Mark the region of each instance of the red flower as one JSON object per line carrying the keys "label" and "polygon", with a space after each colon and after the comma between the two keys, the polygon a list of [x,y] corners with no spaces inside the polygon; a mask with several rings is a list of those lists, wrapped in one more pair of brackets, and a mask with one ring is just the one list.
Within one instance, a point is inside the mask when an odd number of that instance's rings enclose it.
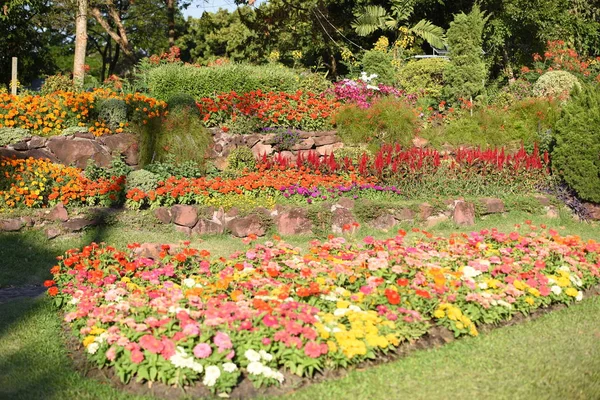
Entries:
{"label": "red flower", "polygon": [[417,293],[415,294],[426,299],[430,299],[431,298],[431,294],[429,292],[422,290],[417,289],[415,292]]}
{"label": "red flower", "polygon": [[56,284],[55,283],[53,280],[52,280],[47,280],[44,282],[44,286],[46,287],[50,287]]}
{"label": "red flower", "polygon": [[400,278],[398,279],[397,279],[396,283],[400,286],[404,287],[408,286],[409,282],[409,280],[405,278]]}
{"label": "red flower", "polygon": [[386,289],[385,292],[385,296],[386,296],[389,303],[393,305],[396,305],[400,303],[400,295],[394,290],[390,289]]}
{"label": "red flower", "polygon": [[59,292],[57,287],[55,286],[48,288],[48,294],[51,296],[56,296],[58,293]]}

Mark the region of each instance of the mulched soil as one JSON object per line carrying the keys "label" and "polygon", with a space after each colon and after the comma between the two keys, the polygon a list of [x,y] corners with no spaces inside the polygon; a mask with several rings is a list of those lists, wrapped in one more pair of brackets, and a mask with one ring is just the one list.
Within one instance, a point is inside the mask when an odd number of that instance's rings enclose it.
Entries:
{"label": "mulched soil", "polygon": [[25,298],[34,298],[38,297],[44,293],[47,289],[41,285],[27,285],[25,286],[20,286],[8,287],[0,288],[0,304],[8,303],[8,302]]}

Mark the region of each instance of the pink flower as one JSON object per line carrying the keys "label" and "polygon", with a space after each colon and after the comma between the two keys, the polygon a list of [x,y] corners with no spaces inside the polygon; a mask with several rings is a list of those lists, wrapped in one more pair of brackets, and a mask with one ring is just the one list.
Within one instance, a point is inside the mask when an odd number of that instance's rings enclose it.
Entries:
{"label": "pink flower", "polygon": [[175,347],[176,349],[176,347],[175,343],[171,340],[164,336],[162,338],[163,350],[161,351],[161,355],[167,360],[169,360],[176,352]]}
{"label": "pink flower", "polygon": [[132,362],[136,364],[140,364],[144,359],[144,357],[143,353],[139,350],[137,349],[135,349],[131,351],[131,358]]}
{"label": "pink flower", "polygon": [[116,357],[116,348],[113,346],[109,348],[109,349],[106,353],[106,358],[110,361],[114,361]]}
{"label": "pink flower", "polygon": [[190,322],[185,325],[185,326],[182,331],[182,333],[188,336],[194,336],[198,335],[200,331],[199,328],[198,323],[194,322]]}
{"label": "pink flower", "polygon": [[162,342],[151,335],[145,335],[140,338],[139,342],[141,347],[146,350],[150,351],[152,353],[157,354],[161,353],[164,347],[163,343]]}
{"label": "pink flower", "polygon": [[321,354],[326,354],[328,350],[328,346],[325,344],[320,344],[314,341],[310,341],[305,345],[304,349],[304,353],[308,356],[312,358],[316,358],[320,357]]}
{"label": "pink flower", "polygon": [[262,344],[266,346],[269,346],[267,345],[271,344],[271,339],[267,337],[264,337],[262,340]]}
{"label": "pink flower", "polygon": [[262,322],[268,327],[276,327],[278,326],[278,322],[276,318],[273,316],[268,314],[264,316]]}
{"label": "pink flower", "polygon": [[205,358],[209,357],[212,353],[212,349],[211,346],[205,343],[201,343],[197,345],[196,345],[193,350],[194,355],[198,358]]}
{"label": "pink flower", "polygon": [[226,359],[231,360],[235,356],[235,352],[236,351],[232,350],[227,354]]}
{"label": "pink flower", "polygon": [[222,352],[226,350],[230,349],[234,346],[233,345],[228,335],[222,332],[217,332],[213,340],[215,344],[219,348],[219,352]]}

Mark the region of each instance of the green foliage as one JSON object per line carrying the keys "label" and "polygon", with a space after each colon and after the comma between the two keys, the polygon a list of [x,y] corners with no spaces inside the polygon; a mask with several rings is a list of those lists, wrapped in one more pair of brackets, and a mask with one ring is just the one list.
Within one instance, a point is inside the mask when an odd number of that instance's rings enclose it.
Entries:
{"label": "green foliage", "polygon": [[12,128],[4,127],[0,129],[0,146],[5,146],[17,143],[22,141],[25,137],[31,136],[28,130],[20,128]]}
{"label": "green foliage", "polygon": [[393,85],[395,82],[395,69],[392,63],[392,57],[390,54],[376,50],[369,50],[364,53],[362,60],[363,71],[369,75],[372,74],[377,74],[376,82],[387,85]]}
{"label": "green foliage", "polygon": [[444,79],[447,85],[444,91],[445,96],[452,100],[473,98],[483,91],[487,74],[486,64],[483,60],[482,39],[483,29],[487,19],[476,4],[469,14],[460,13],[456,15],[448,30],[448,41],[450,61],[444,72]]}
{"label": "green foliage", "polygon": [[230,133],[243,135],[246,134],[250,134],[258,132],[263,125],[259,119],[254,116],[247,116],[242,114],[238,114],[233,116],[226,121],[225,124],[229,130]]}
{"label": "green foliage", "polygon": [[227,169],[236,172],[240,172],[246,169],[250,171],[254,170],[256,166],[256,159],[252,151],[249,147],[245,146],[239,146],[231,151],[227,158]]}
{"label": "green foliage", "polygon": [[440,98],[444,84],[444,71],[449,63],[446,59],[440,58],[432,58],[415,61],[412,61],[403,66],[397,75],[398,82],[405,91],[409,93],[423,94],[435,98]]}
{"label": "green foliage", "polygon": [[73,81],[69,76],[60,74],[48,76],[45,80],[40,90],[42,95],[46,95],[58,91],[74,91],[75,89]]}
{"label": "green foliage", "polygon": [[338,134],[344,143],[352,145],[363,144],[368,144],[370,149],[375,149],[384,143],[399,143],[406,146],[410,144],[414,136],[417,127],[418,119],[414,109],[407,104],[401,99],[386,97],[375,101],[369,109],[363,109],[355,105],[350,105],[343,107],[336,113],[335,120]]}
{"label": "green foliage", "polygon": [[171,96],[167,101],[168,109],[171,111],[177,111],[182,109],[186,109],[189,111],[199,113],[194,97],[186,93],[178,93]]}
{"label": "green foliage", "polygon": [[273,139],[274,143],[273,144],[274,149],[279,152],[284,151],[290,151],[297,144],[301,141],[300,135],[298,131],[289,129],[279,129],[275,131],[275,136]]}
{"label": "green foliage", "polygon": [[333,85],[323,74],[317,73],[308,72],[304,72],[300,74],[300,81],[298,89],[304,92],[318,93],[322,93],[329,89],[333,87]]}
{"label": "green foliage", "polygon": [[130,190],[135,188],[143,190],[145,192],[155,189],[160,179],[159,175],[145,169],[141,169],[130,172],[127,177],[126,188],[126,192]]}
{"label": "green foliage", "polygon": [[60,133],[63,135],[72,135],[78,133],[87,133],[89,128],[77,126],[72,126],[65,129]]}
{"label": "green foliage", "polygon": [[553,97],[568,98],[571,92],[575,88],[582,88],[576,76],[566,71],[557,70],[547,72],[540,76],[533,86],[533,95],[540,97]]}
{"label": "green foliage", "polygon": [[233,91],[240,93],[248,92],[253,90],[295,92],[300,86],[300,78],[297,72],[289,68],[272,64],[260,66],[254,66],[246,64],[227,64],[219,66],[203,67],[173,63],[163,65],[149,70],[147,80],[150,93],[153,97],[165,100],[176,94],[183,93],[193,96],[196,100],[222,93]]}
{"label": "green foliage", "polygon": [[199,165],[194,161],[190,160],[179,163],[176,162],[174,155],[168,154],[164,162],[156,162],[147,165],[144,169],[154,174],[161,180],[165,180],[173,176],[178,179],[183,178],[197,178],[204,175],[204,167]]}
{"label": "green foliage", "polygon": [[347,158],[351,160],[355,163],[357,163],[364,153],[365,154],[370,157],[374,154],[369,150],[367,146],[363,144],[359,144],[357,145],[345,145],[344,147],[334,150],[334,156],[336,160],[341,161]]}
{"label": "green foliage", "polygon": [[140,128],[140,164],[143,166],[151,163],[171,161],[178,163],[191,161],[199,166],[204,166],[206,153],[212,140],[209,132],[203,125],[201,120],[196,113],[187,110],[181,109],[169,113],[167,117],[161,120],[155,119]]}
{"label": "green foliage", "polygon": [[108,127],[112,130],[119,128],[121,123],[127,123],[127,105],[125,101],[117,98],[109,98],[100,101],[97,107],[98,117],[100,120],[105,122]]}
{"label": "green foliage", "polygon": [[552,154],[553,167],[554,173],[561,177],[570,187],[574,189],[580,198],[600,204],[600,91],[597,85],[589,85],[575,91],[571,99],[564,107],[555,131],[556,144]]}
{"label": "green foliage", "polygon": [[367,199],[356,202],[355,204],[353,212],[359,222],[365,223],[373,220],[379,217],[384,214],[385,208],[382,204],[373,202]]}
{"label": "green foliage", "polygon": [[115,176],[127,176],[133,169],[125,163],[122,155],[113,157],[109,168],[104,168],[96,165],[92,159],[88,160],[86,168],[84,170],[84,175],[89,179],[95,181],[101,179],[108,179]]}

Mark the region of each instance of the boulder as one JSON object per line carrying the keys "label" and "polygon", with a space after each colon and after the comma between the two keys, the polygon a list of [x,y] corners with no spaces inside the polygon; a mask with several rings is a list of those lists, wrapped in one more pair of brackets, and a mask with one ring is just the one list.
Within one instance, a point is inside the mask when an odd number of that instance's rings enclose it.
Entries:
{"label": "boulder", "polygon": [[346,197],[342,197],[337,201],[337,205],[343,208],[350,210],[354,209],[355,204],[355,200]]}
{"label": "boulder", "polygon": [[45,232],[48,239],[53,239],[57,237],[61,234],[61,230],[56,228],[48,228]]}
{"label": "boulder", "polygon": [[72,232],[76,232],[81,230],[86,227],[95,225],[99,224],[97,220],[83,217],[74,218],[67,221],[63,222],[63,227]]}
{"label": "boulder", "polygon": [[192,234],[192,229],[186,226],[175,225],[175,230],[178,232],[183,233],[189,236],[190,235]]}
{"label": "boulder", "polygon": [[505,207],[504,203],[501,199],[495,198],[481,198],[480,201],[483,207],[483,214],[505,213]]}
{"label": "boulder", "polygon": [[71,139],[61,136],[57,136],[48,139],[47,146],[50,151],[57,157],[60,162],[66,165],[74,165],[79,168],[85,168],[89,159],[93,160],[98,166],[105,167],[109,167],[112,159],[112,157],[108,150],[94,140],[86,139]]}
{"label": "boulder", "polygon": [[329,155],[335,151],[336,150],[343,147],[343,143],[333,143],[335,144],[330,144],[317,147],[316,150],[317,154],[321,156]]}
{"label": "boulder", "polygon": [[583,203],[583,206],[587,213],[589,218],[593,220],[600,220],[600,204],[587,203]]}
{"label": "boulder", "polygon": [[303,140],[296,144],[292,147],[292,150],[307,150],[312,149],[315,144],[315,142],[314,138],[310,137],[308,138]]}
{"label": "boulder", "polygon": [[276,221],[278,233],[282,235],[307,234],[312,233],[312,222],[308,217],[308,213],[306,209],[302,208],[295,208],[291,210],[280,212]]}
{"label": "boulder", "polygon": [[422,148],[426,147],[429,142],[427,139],[417,136],[415,136],[412,141],[413,145],[418,148]]}
{"label": "boulder", "polygon": [[412,210],[408,208],[403,208],[394,212],[394,217],[399,220],[402,221],[410,220],[414,220],[416,213]]}
{"label": "boulder", "polygon": [[391,215],[386,213],[386,214],[381,215],[370,222],[369,225],[376,229],[387,231],[395,226],[397,223],[396,219]]}
{"label": "boulder", "polygon": [[458,225],[465,226],[471,226],[475,224],[475,209],[474,204],[463,201],[457,201],[454,210],[453,214],[453,218],[454,222]]}
{"label": "boulder", "polygon": [[138,247],[132,250],[133,254],[138,257],[145,258],[149,258],[157,260],[161,259],[160,254],[163,250],[163,246],[168,246],[169,250],[164,250],[168,253],[178,250],[180,246],[175,244],[164,245],[160,243],[143,243]]}
{"label": "boulder", "polygon": [[177,225],[186,227],[191,228],[195,226],[198,220],[198,213],[196,207],[189,205],[175,205],[171,207],[172,221]]}
{"label": "boulder", "polygon": [[38,136],[33,136],[29,142],[28,147],[30,149],[37,149],[42,148],[45,146],[46,142],[46,138],[45,138]]}
{"label": "boulder", "polygon": [[272,146],[268,144],[264,144],[260,142],[259,142],[254,146],[252,147],[252,151],[255,157],[259,158],[266,154],[267,156],[272,154],[273,150],[273,146]]}
{"label": "boulder", "polygon": [[442,222],[447,221],[449,220],[448,216],[442,213],[443,214],[433,215],[428,217],[426,221],[426,228],[430,228]]}
{"label": "boulder", "polygon": [[259,236],[264,236],[266,232],[265,228],[262,221],[261,217],[255,214],[251,214],[245,217],[237,217],[231,220],[228,224],[228,228],[234,236],[242,238],[247,237],[252,234]]}
{"label": "boulder", "polygon": [[345,231],[344,227],[352,226],[357,222],[353,214],[350,210],[343,208],[337,208],[333,211],[332,220],[332,231],[339,234]]}
{"label": "boulder", "polygon": [[68,213],[62,202],[59,202],[46,216],[46,218],[53,221],[60,221],[64,222],[68,220],[69,219],[68,214]]}
{"label": "boulder", "polygon": [[192,233],[200,235],[221,234],[224,232],[224,226],[219,222],[212,220],[203,219],[199,219],[197,223],[192,230]]}
{"label": "boulder", "polygon": [[0,231],[10,232],[13,231],[18,231],[25,225],[24,220],[23,222],[21,218],[12,218],[10,219],[0,220]]}
{"label": "boulder", "polygon": [[171,211],[169,208],[165,207],[160,207],[156,209],[155,208],[154,213],[155,216],[161,223],[166,224],[170,224],[172,221],[172,216]]}
{"label": "boulder", "polygon": [[261,140],[261,136],[257,134],[252,134],[248,135],[245,135],[241,136],[243,139],[242,144],[250,148],[254,146]]}
{"label": "boulder", "polygon": [[419,216],[422,221],[428,220],[427,219],[431,216],[432,216],[434,211],[434,207],[431,205],[427,203],[423,203],[419,205]]}

